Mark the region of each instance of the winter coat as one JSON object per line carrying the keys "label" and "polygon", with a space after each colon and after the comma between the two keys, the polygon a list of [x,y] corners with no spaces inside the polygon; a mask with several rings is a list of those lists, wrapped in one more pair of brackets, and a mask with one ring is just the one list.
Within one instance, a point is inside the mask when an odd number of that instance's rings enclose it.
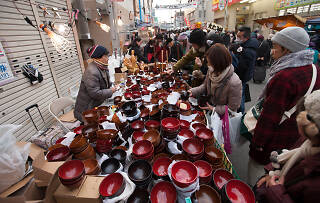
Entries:
{"label": "winter coat", "polygon": [[[257,162],[264,165],[269,163],[270,152],[282,149],[291,149],[300,137],[296,122],[296,113],[279,125],[284,112],[289,110],[296,105],[299,99],[303,97],[309,88],[312,77],[312,65],[304,66],[282,70],[274,75],[272,79],[267,83],[266,92],[262,110],[255,128],[254,133],[250,147],[249,156]],[[318,75],[313,91],[319,89],[320,89],[320,71],[318,67]],[[293,63],[298,63],[298,59],[293,59]],[[260,146],[263,150],[259,150]]]}
{"label": "winter coat", "polygon": [[[202,46],[199,50],[193,49],[195,48],[190,49],[188,53],[179,60],[173,67],[175,71],[181,70],[182,69],[187,65],[192,62],[194,62],[195,58],[198,57],[201,59],[205,57],[205,53],[207,49],[204,45],[203,48]],[[199,70],[200,68],[196,63],[193,68],[193,70]]]}
{"label": "winter coat", "polygon": [[170,52],[169,61],[175,61],[175,60],[177,61],[181,59],[183,55],[182,47],[181,46],[178,42],[174,42],[173,46],[171,47]]}
{"label": "winter coat", "polygon": [[154,54],[155,49],[154,47],[150,47],[150,44],[147,44],[144,48],[144,57],[146,57],[149,63],[153,63],[154,62],[154,58],[155,52]]}
{"label": "winter coat", "polygon": [[265,184],[256,189],[256,194],[260,203],[312,203],[319,202],[320,184],[320,152],[310,157],[305,158],[296,164],[290,169],[285,177],[284,185],[271,186],[267,188]]}
{"label": "winter coat", "polygon": [[142,53],[142,52],[139,46],[138,46],[135,45],[131,47],[129,51],[130,55],[131,53],[131,51],[134,50],[134,55],[137,56],[137,61],[139,62],[143,61],[144,63],[148,63],[148,59],[145,57],[144,56]]}
{"label": "winter coat", "polygon": [[259,58],[263,57],[265,59],[261,60],[257,60],[257,65],[260,66],[264,66],[270,61],[268,61],[270,58],[270,54],[271,48],[267,40],[263,40],[262,42],[258,42],[260,43],[258,48],[257,49],[257,58]]}
{"label": "winter coat", "polygon": [[225,111],[225,105],[227,105],[230,110],[235,111],[240,107],[242,94],[242,85],[241,81],[238,76],[234,73],[234,69],[232,65],[229,71],[225,77],[218,86],[214,89],[211,88],[211,82],[209,76],[209,74],[206,75],[206,78],[203,84],[197,87],[191,89],[192,95],[197,98],[198,97],[202,94],[205,93],[210,96],[210,102],[215,106],[215,110],[220,116],[224,115]]}
{"label": "winter coat", "polygon": [[[102,70],[92,61],[86,69],[82,77],[80,87],[76,101],[74,115],[78,120],[82,121],[82,112],[91,109],[100,105],[108,98],[112,97],[111,83],[109,77],[109,72],[106,70]],[[103,71],[106,71],[107,78],[103,78]]]}
{"label": "winter coat", "polygon": [[239,61],[238,67],[235,72],[236,72],[243,83],[247,82],[252,79],[253,75],[254,68],[256,60],[256,50],[258,47],[258,40],[254,38],[251,38],[245,42],[241,43],[241,46],[235,54],[237,57]]}

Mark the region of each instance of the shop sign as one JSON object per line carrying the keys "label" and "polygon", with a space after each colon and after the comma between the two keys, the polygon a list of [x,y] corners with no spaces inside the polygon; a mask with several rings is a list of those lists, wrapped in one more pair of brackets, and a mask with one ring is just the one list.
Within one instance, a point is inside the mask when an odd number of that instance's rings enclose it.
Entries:
{"label": "shop sign", "polygon": [[297,7],[301,7],[312,4],[317,3],[319,3],[320,1],[320,0],[277,0],[276,3],[275,7],[277,10],[281,10],[289,8]]}
{"label": "shop sign", "polygon": [[223,10],[225,8],[226,2],[227,1],[228,1],[228,6],[230,6],[236,3],[239,3],[241,0],[212,0],[212,11],[215,11],[221,9],[219,10]]}
{"label": "shop sign", "polygon": [[284,16],[286,14],[300,14],[307,13],[311,12],[320,11],[320,3],[317,4],[307,5],[299,7],[295,7],[286,9],[279,10],[279,16]]}
{"label": "shop sign", "polygon": [[3,48],[1,41],[0,43],[0,85],[2,85],[12,80],[14,77],[13,73],[12,73],[10,65],[6,56],[5,51]]}

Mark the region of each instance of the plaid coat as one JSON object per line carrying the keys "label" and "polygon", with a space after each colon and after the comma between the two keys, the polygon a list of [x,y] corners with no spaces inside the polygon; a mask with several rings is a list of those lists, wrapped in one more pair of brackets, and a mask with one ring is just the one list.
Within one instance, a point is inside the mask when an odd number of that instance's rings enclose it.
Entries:
{"label": "plaid coat", "polygon": [[[288,119],[279,125],[281,119],[284,112],[289,110],[296,105],[299,99],[305,95],[310,85],[312,77],[312,66],[310,65],[301,67],[293,68],[283,70],[276,74],[267,85],[266,95],[263,106],[263,109],[257,123],[249,152],[250,157],[260,164],[265,164],[269,163],[269,156],[272,151],[283,149],[291,149],[297,142],[300,136],[298,132],[296,121],[296,113],[292,115],[290,119]],[[313,90],[320,89],[320,72],[318,67],[317,81]]]}

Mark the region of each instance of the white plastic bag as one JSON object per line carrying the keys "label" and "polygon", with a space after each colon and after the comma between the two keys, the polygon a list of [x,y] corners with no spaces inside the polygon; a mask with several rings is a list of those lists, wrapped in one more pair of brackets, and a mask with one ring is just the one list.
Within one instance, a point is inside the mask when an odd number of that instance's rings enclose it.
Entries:
{"label": "white plastic bag", "polygon": [[25,163],[26,163],[29,153],[30,142],[22,148],[16,146],[16,139],[13,132],[21,127],[17,125],[7,124],[9,125],[1,125],[0,128],[0,186],[0,193],[7,189],[9,187],[22,179],[26,171]]}
{"label": "white plastic bag", "polygon": [[232,112],[229,108],[230,113],[229,111],[230,135],[230,140],[232,145],[235,146],[241,145],[247,141],[240,135],[240,124],[242,116],[242,113]]}
{"label": "white plastic bag", "polygon": [[215,139],[216,139],[219,145],[222,145],[224,143],[224,139],[222,129],[222,119],[221,121],[220,117],[217,112],[212,112],[211,117],[210,128],[213,130]]}

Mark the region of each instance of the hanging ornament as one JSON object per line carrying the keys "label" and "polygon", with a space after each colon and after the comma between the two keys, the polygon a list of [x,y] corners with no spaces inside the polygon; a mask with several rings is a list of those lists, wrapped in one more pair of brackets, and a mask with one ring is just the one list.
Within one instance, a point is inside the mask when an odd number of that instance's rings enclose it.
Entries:
{"label": "hanging ornament", "polygon": [[118,18],[117,24],[118,22],[118,26],[123,26],[123,22],[120,16]]}
{"label": "hanging ornament", "polygon": [[110,31],[110,27],[109,26],[98,21],[96,21],[96,24],[100,26],[100,28],[106,32],[109,32]]}
{"label": "hanging ornament", "polygon": [[71,27],[68,25],[64,23],[57,23],[49,21],[49,24],[48,25],[50,26],[51,30],[60,35],[66,37],[68,37],[70,33]]}
{"label": "hanging ornament", "polygon": [[41,23],[40,28],[47,33],[53,45],[57,51],[58,53],[62,54],[68,51],[71,47],[71,43],[66,39],[64,37],[57,34],[48,29],[46,25],[42,24]]}

